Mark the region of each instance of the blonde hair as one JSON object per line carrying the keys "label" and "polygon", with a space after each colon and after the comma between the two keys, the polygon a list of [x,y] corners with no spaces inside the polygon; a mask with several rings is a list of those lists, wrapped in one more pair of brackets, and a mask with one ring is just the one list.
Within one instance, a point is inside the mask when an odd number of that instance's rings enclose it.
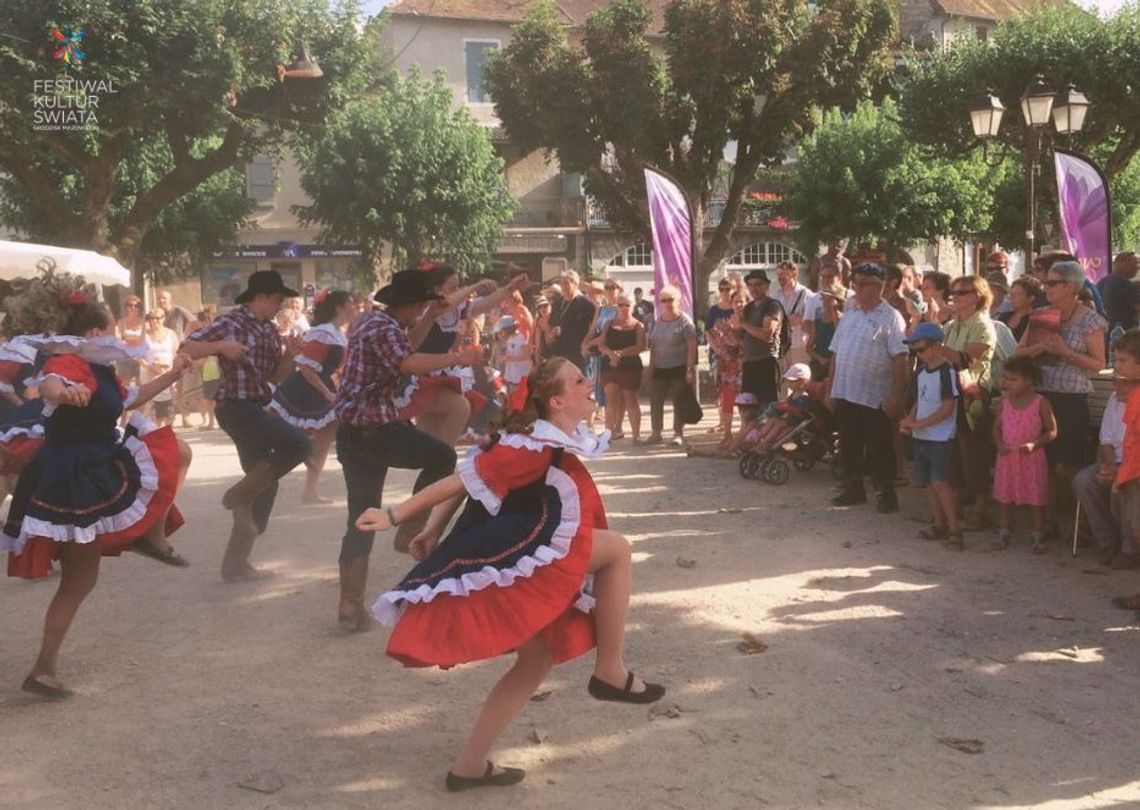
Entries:
{"label": "blonde hair", "polygon": [[681,292],[676,286],[670,285],[665,285],[657,291],[657,300],[659,301],[666,296],[674,298],[679,307],[681,300]]}
{"label": "blonde hair", "polygon": [[993,293],[988,283],[981,276],[973,275],[967,275],[953,279],[950,289],[952,295],[954,287],[962,285],[969,285],[975,293],[978,300],[978,311],[988,311],[993,301]]}

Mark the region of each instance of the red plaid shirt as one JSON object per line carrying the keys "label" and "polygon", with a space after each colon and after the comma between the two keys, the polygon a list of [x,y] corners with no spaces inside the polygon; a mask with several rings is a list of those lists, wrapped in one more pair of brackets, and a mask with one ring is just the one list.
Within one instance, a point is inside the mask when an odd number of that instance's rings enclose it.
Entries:
{"label": "red plaid shirt", "polygon": [[227,400],[247,400],[266,404],[272,397],[270,380],[277,365],[283,355],[284,345],[274,321],[263,321],[254,316],[250,309],[242,305],[189,335],[185,342],[203,342],[236,341],[248,349],[241,359],[235,362],[218,355],[220,382],[214,398],[219,402]]}
{"label": "red plaid shirt", "polygon": [[337,418],[341,421],[358,427],[382,425],[400,419],[400,407],[395,403],[407,375],[400,373],[400,366],[413,351],[406,330],[386,312],[374,311],[365,315],[358,321],[349,338],[346,359],[334,409]]}

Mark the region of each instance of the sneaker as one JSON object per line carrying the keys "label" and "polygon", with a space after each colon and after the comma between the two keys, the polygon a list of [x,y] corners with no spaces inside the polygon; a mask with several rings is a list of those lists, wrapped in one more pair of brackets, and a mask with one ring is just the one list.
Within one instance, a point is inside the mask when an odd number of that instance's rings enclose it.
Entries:
{"label": "sneaker", "polygon": [[1011,529],[1003,528],[998,531],[997,539],[991,542],[990,547],[993,550],[1004,550],[1009,547],[1012,535]]}
{"label": "sneaker", "polygon": [[897,495],[893,488],[885,489],[880,494],[877,500],[876,508],[878,513],[885,514],[893,513],[899,510]]}
{"label": "sneaker", "polygon": [[836,496],[832,498],[831,502],[833,506],[843,507],[864,504],[867,500],[865,492],[861,487],[855,489],[845,488]]}
{"label": "sneaker", "polygon": [[1045,538],[1041,533],[1035,532],[1031,534],[1031,540],[1030,553],[1037,555],[1041,555],[1046,553],[1047,549],[1045,542]]}
{"label": "sneaker", "polygon": [[673,437],[670,443],[671,446],[679,447],[684,445],[684,440],[682,436],[677,435]]}
{"label": "sneaker", "polygon": [[649,437],[642,441],[642,445],[654,445],[662,443],[663,440],[661,434],[651,434]]}

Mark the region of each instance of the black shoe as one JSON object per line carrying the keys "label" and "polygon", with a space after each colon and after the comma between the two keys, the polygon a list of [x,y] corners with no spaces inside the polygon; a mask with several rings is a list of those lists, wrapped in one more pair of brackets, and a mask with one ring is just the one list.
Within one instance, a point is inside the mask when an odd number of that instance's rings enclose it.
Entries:
{"label": "black shoe", "polygon": [[644,691],[636,692],[631,691],[634,680],[634,673],[629,671],[626,683],[623,689],[615,687],[595,677],[591,677],[588,686],[588,693],[597,700],[638,704],[648,704],[660,700],[665,694],[666,690],[664,686],[656,684],[646,683]]}
{"label": "black shoe", "polygon": [[485,774],[481,777],[460,777],[449,771],[446,778],[446,787],[449,792],[459,792],[470,789],[486,786],[496,786],[503,787],[510,786],[520,783],[525,777],[525,771],[517,768],[503,768],[500,773],[494,774],[494,764],[488,760]]}
{"label": "black shoe", "polygon": [[22,690],[50,700],[64,700],[73,696],[75,693],[71,690],[64,687],[55,687],[45,683],[32,676],[28,676],[22,684]]}
{"label": "black shoe", "polygon": [[865,491],[861,487],[856,489],[848,488],[843,489],[840,494],[832,498],[831,502],[833,506],[850,506],[864,504],[867,500]]}
{"label": "black shoe", "polygon": [[884,488],[878,497],[876,508],[879,513],[884,514],[888,514],[898,511],[898,505],[897,494],[893,488]]}

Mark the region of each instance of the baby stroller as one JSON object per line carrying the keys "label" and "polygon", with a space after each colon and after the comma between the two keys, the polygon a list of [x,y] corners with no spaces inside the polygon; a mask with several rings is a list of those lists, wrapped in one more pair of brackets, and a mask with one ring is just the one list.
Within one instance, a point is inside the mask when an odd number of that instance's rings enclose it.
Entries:
{"label": "baby stroller", "polygon": [[833,426],[830,412],[820,408],[813,408],[806,412],[788,404],[783,412],[802,420],[766,447],[757,447],[744,453],[740,458],[739,469],[741,476],[747,479],[760,480],[771,485],[784,485],[789,479],[792,465],[801,472],[811,471],[817,463],[825,461],[829,462],[833,476],[837,478],[843,477],[839,467],[838,438]]}

